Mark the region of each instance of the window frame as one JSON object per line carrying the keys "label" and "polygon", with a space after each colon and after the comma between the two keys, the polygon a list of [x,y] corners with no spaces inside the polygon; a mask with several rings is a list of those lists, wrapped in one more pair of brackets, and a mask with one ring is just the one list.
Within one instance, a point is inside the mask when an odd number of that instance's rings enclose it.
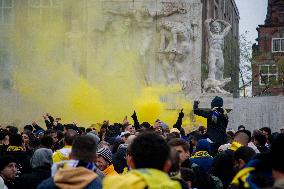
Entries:
{"label": "window frame", "polygon": [[[270,84],[269,78],[271,77],[269,76],[276,76],[276,82],[278,79],[278,66],[275,64],[262,64],[258,66],[259,68],[259,85],[261,86],[265,86]],[[267,81],[268,79],[268,83],[262,83],[262,76],[266,76],[268,77]],[[263,67],[266,66],[268,71],[268,72],[263,74],[262,72],[261,74],[261,68]],[[276,73],[273,73],[275,74],[270,73],[270,67],[272,67],[272,66],[276,67]]]}
{"label": "window frame", "polygon": [[[284,52],[284,46],[283,48],[282,46],[282,40],[284,40],[284,38],[272,38],[271,43],[271,49],[272,53],[275,53]],[[275,51],[274,48],[274,43],[273,42],[277,40],[280,40],[279,51]],[[282,51],[282,47],[283,49]]]}

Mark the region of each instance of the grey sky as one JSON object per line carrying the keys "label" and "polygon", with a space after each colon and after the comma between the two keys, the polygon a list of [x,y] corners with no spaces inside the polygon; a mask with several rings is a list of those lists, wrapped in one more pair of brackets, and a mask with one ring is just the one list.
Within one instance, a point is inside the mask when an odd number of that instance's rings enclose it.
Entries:
{"label": "grey sky", "polygon": [[257,33],[256,29],[258,25],[264,24],[265,19],[267,10],[267,4],[268,0],[235,0],[236,3],[240,14],[240,25],[239,23],[240,29],[240,34],[244,33],[247,29],[248,33],[249,31],[248,40],[253,43],[257,42],[255,40],[257,37]]}

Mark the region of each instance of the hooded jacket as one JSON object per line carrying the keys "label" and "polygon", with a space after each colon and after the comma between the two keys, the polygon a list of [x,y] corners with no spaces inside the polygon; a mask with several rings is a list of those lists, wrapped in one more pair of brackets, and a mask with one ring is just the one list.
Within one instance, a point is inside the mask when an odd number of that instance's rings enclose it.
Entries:
{"label": "hooded jacket", "polygon": [[124,189],[129,188],[142,189],[146,188],[151,189],[165,189],[163,188],[172,189],[181,189],[181,185],[176,181],[171,180],[167,174],[161,171],[154,169],[136,169],[138,170],[133,170],[128,173],[125,175],[114,176],[110,177],[106,177],[103,181],[103,189]]}
{"label": "hooded jacket", "polygon": [[102,187],[101,182],[102,177],[97,174],[96,171],[96,167],[94,163],[93,162],[85,163],[78,160],[70,160],[66,161],[61,161],[63,162],[53,164],[51,171],[53,176],[43,181],[38,187],[38,189],[53,189],[58,188],[79,189],[101,189]]}
{"label": "hooded jacket", "polygon": [[87,169],[83,167],[79,167],[73,168],[68,167],[58,170],[54,177],[50,177],[49,179],[43,181],[38,187],[38,189],[52,189],[59,188],[78,189],[101,189],[101,179],[94,171],[90,170]]}
{"label": "hooded jacket", "polygon": [[31,159],[32,172],[23,175],[17,179],[16,180],[15,184],[15,188],[30,189],[36,189],[39,184],[44,180],[50,177],[51,175],[52,155],[52,151],[49,149],[44,148],[40,148],[35,151],[33,156]]}

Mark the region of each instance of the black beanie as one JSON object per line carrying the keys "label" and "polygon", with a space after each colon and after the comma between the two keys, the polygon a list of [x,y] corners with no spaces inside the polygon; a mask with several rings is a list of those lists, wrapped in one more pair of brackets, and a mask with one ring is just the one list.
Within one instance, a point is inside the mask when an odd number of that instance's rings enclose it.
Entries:
{"label": "black beanie", "polygon": [[223,107],[223,99],[220,97],[216,96],[212,101],[211,104],[211,108],[218,107]]}
{"label": "black beanie", "polygon": [[0,159],[0,171],[1,171],[10,163],[16,163],[16,159],[14,157],[10,156],[2,156]]}

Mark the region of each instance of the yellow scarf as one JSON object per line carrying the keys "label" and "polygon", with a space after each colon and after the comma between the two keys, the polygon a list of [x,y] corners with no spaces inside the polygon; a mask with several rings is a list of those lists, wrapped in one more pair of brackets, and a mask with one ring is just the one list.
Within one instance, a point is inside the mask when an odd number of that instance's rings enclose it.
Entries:
{"label": "yellow scarf", "polygon": [[115,170],[113,164],[112,164],[109,166],[104,170],[103,169],[103,173],[107,176],[118,175],[118,174]]}
{"label": "yellow scarf", "polygon": [[232,142],[232,143],[229,149],[233,151],[235,151],[240,147],[242,146],[240,143],[236,142]]}
{"label": "yellow scarf", "polygon": [[24,151],[22,147],[20,146],[9,146],[7,149],[7,151]]}

